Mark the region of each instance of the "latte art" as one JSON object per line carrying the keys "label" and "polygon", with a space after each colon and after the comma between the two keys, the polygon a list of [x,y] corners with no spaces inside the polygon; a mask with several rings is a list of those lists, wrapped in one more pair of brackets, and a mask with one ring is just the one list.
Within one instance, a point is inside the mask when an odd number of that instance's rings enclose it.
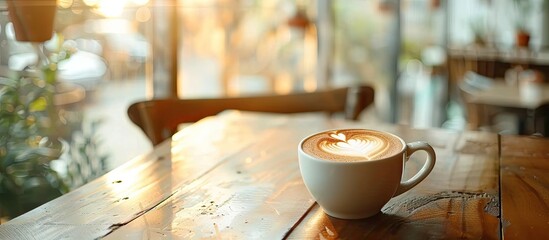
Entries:
{"label": "latte art", "polygon": [[337,134],[339,135],[333,134],[329,136],[339,141],[322,140],[318,145],[320,149],[328,153],[337,155],[357,157],[361,157],[365,158],[369,160],[372,159],[386,151],[389,146],[388,142],[376,136],[368,135],[356,135],[349,139],[342,133]]}
{"label": "latte art", "polygon": [[403,149],[403,145],[401,141],[392,135],[370,130],[354,129],[349,130],[329,131],[312,136],[303,142],[303,147],[304,151],[310,154],[324,159],[338,161],[349,161],[372,160],[378,159],[393,155],[399,152]]}

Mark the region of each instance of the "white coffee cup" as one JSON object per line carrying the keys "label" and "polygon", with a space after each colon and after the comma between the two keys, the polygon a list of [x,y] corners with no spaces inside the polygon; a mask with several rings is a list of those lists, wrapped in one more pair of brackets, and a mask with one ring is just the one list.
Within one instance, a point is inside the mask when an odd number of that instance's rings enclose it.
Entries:
{"label": "white coffee cup", "polygon": [[[328,215],[338,218],[347,219],[358,219],[370,217],[380,212],[382,208],[391,198],[406,192],[426,178],[435,165],[436,157],[433,149],[427,142],[418,142],[406,143],[399,137],[390,133],[364,129],[342,129],[338,130],[330,130],[314,134],[303,139],[298,146],[299,165],[302,177],[307,188],[316,201]],[[312,137],[322,134],[337,136],[337,132],[346,131],[347,130],[361,130],[376,134],[381,134],[395,140],[401,146],[394,154],[371,160],[357,160],[347,161],[345,156],[331,156],[331,160],[308,153],[303,150],[303,143]],[[413,153],[421,149],[427,153],[427,158],[422,168],[410,179],[402,182],[402,176],[405,163]]]}

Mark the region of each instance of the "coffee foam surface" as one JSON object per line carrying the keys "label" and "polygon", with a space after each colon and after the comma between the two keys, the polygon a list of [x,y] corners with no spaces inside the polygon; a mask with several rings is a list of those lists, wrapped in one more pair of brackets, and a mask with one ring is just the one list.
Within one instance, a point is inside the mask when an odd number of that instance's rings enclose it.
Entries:
{"label": "coffee foam surface", "polygon": [[380,159],[394,155],[400,152],[403,148],[402,142],[396,137],[392,135],[380,132],[362,129],[349,129],[347,130],[336,130],[319,133],[312,136],[303,141],[302,148],[306,153],[319,158],[334,161],[340,161],[345,162],[371,160]]}

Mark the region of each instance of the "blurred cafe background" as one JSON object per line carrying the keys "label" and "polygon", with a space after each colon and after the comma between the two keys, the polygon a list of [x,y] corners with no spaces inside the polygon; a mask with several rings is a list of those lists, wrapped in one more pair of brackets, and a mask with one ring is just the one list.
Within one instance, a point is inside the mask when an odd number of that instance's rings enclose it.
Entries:
{"label": "blurred cafe background", "polygon": [[[365,84],[375,87],[375,105],[361,117],[365,127],[381,122],[404,124],[419,128],[439,127],[448,129],[489,131],[504,134],[547,134],[547,120],[541,132],[529,126],[532,116],[549,112],[543,103],[549,103],[546,87],[549,75],[549,0],[247,0],[58,0],[26,1],[56,7],[52,37],[43,42],[18,41],[8,9],[10,0],[0,0],[0,218],[5,221],[91,180],[139,155],[151,150],[152,146],[145,135],[127,117],[126,109],[134,101],[159,97],[204,98],[301,92],[310,92],[333,87]],[[49,152],[29,150],[50,145],[53,140],[38,134],[36,125],[47,121],[64,152],[53,157]],[[47,109],[48,95],[52,98],[58,114],[38,113]],[[38,72],[52,83],[33,77]],[[498,86],[498,90],[491,94],[485,92]],[[28,114],[23,117],[16,114],[24,110]]]}

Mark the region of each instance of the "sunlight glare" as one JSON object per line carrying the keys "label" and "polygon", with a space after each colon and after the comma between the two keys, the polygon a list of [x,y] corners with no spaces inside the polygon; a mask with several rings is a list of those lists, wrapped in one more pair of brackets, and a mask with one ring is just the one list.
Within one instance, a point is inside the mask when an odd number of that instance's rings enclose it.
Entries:
{"label": "sunlight glare", "polygon": [[83,0],[84,4],[88,6],[94,6],[98,4],[99,0]]}
{"label": "sunlight glare", "polygon": [[119,0],[115,1],[109,0],[99,0],[98,5],[98,12],[107,17],[117,17],[121,15],[123,11],[126,4],[126,0]]}
{"label": "sunlight glare", "polygon": [[140,6],[143,6],[149,3],[149,0],[131,0],[133,4]]}
{"label": "sunlight glare", "polygon": [[73,0],[57,0],[58,7],[59,5],[60,7],[65,9],[70,8],[73,4]]}

